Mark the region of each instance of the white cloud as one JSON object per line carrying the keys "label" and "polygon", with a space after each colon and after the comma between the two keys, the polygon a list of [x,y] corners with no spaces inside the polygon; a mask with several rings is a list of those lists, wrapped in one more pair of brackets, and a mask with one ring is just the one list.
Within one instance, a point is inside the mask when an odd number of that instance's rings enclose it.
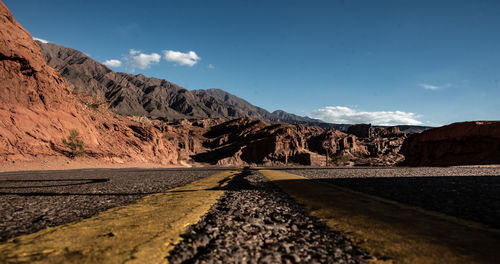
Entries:
{"label": "white cloud", "polygon": [[434,85],[426,84],[420,84],[418,85],[424,89],[429,90],[438,90],[442,88],[442,87]]}
{"label": "white cloud", "polygon": [[140,50],[130,49],[129,52],[130,55],[136,55],[140,53]]}
{"label": "white cloud", "polygon": [[317,118],[327,122],[343,124],[351,124],[370,123],[374,125],[383,125],[387,126],[398,125],[422,125],[421,121],[417,120],[418,116],[414,113],[398,111],[378,111],[372,112],[360,111],[342,106],[328,106],[313,111],[310,115],[314,118]]}
{"label": "white cloud", "polygon": [[216,67],[214,65],[210,64],[207,66],[209,69],[213,69]]}
{"label": "white cloud", "polygon": [[156,53],[146,54],[141,52],[141,51],[133,49],[129,49],[129,54],[128,56],[124,58],[127,62],[128,66],[132,68],[132,71],[136,68],[144,69],[149,68],[150,65],[154,63],[158,63],[160,61],[161,57],[160,55]]}
{"label": "white cloud", "polygon": [[35,37],[33,37],[33,40],[42,42],[43,43],[49,43],[49,41],[47,40]]}
{"label": "white cloud", "polygon": [[190,51],[186,53],[185,53],[178,51],[168,50],[164,50],[164,56],[165,60],[173,62],[181,66],[189,66],[191,67],[195,65],[201,59],[194,51]]}
{"label": "white cloud", "polygon": [[109,67],[120,67],[122,66],[122,62],[119,60],[113,59],[109,59],[111,60],[106,60],[103,64]]}

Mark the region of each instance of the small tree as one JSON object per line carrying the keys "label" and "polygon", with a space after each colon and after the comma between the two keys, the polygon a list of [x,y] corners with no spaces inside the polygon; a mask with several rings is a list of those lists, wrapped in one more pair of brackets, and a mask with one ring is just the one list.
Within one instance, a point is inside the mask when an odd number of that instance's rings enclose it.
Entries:
{"label": "small tree", "polygon": [[70,148],[70,157],[73,158],[77,156],[81,156],[85,154],[84,144],[82,139],[81,138],[77,129],[72,129],[71,131],[70,129],[70,134],[66,139],[62,138],[62,142]]}
{"label": "small tree", "polygon": [[179,150],[177,151],[178,153],[177,161],[179,161],[179,163],[182,159],[181,151]]}

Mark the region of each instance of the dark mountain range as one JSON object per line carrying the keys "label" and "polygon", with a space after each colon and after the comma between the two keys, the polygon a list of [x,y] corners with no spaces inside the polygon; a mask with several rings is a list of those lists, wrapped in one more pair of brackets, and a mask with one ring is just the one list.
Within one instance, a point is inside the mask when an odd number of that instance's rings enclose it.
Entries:
{"label": "dark mountain range", "polygon": [[177,119],[222,118],[231,119],[243,117],[247,117],[274,123],[278,122],[291,123],[304,120],[304,117],[288,114],[278,116],[252,104],[236,96],[219,89],[197,90],[190,91],[166,80],[147,77],[141,74],[137,75],[115,72],[79,51],[54,44],[37,42],[39,45],[48,65],[59,71],[64,78],[73,86],[75,92],[87,97],[95,103],[102,104],[107,104],[110,109],[119,114],[133,116],[145,116],[155,119],[172,120]]}
{"label": "dark mountain range", "polygon": [[143,75],[135,75],[124,73],[118,73],[95,61],[79,51],[54,44],[37,42],[48,65],[59,71],[62,75],[73,87],[75,92],[89,97],[96,103],[106,103],[110,109],[119,114],[126,115],[147,116],[153,118],[169,119],[190,118],[222,117],[226,116],[229,106],[217,100],[210,101],[209,97],[204,103],[196,96],[187,90],[168,81],[155,78],[149,78]]}
{"label": "dark mountain range", "polygon": [[[288,113],[282,110],[277,110],[271,113],[264,109],[254,105],[241,98],[219,89],[197,90],[190,91],[166,80],[120,72],[115,72],[79,51],[50,43],[44,43],[37,41],[47,64],[59,72],[73,88],[75,92],[95,105],[105,104],[110,109],[118,114],[130,116],[146,116],[153,119],[168,120],[186,119],[217,118],[232,119],[246,117],[272,123],[281,123],[298,124],[319,126],[324,129],[334,129],[345,131],[349,128],[350,124],[337,124],[327,123],[320,120]],[[400,126],[401,131],[411,134],[426,130],[429,127],[409,126]]]}
{"label": "dark mountain range", "polygon": [[191,92],[197,96],[203,101],[206,101],[207,99],[214,98],[219,100],[231,106],[233,110],[238,111],[238,115],[243,116],[250,117],[254,119],[262,120],[270,122],[276,122],[279,118],[266,110],[262,108],[255,106],[243,99],[220,89],[212,88],[213,89],[201,90],[192,90]]}
{"label": "dark mountain range", "polygon": [[323,122],[322,120],[310,118],[308,117],[304,117],[289,113],[282,110],[277,110],[271,113],[275,116],[276,116],[281,120],[294,120],[300,122],[304,122],[319,123]]}

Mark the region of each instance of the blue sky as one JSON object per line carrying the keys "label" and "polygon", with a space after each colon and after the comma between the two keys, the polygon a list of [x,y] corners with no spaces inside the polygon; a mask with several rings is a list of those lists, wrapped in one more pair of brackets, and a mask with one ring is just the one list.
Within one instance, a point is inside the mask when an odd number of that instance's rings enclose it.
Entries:
{"label": "blue sky", "polygon": [[270,111],[280,109],[300,115],[306,115],[337,123],[353,123],[442,125],[460,121],[500,119],[500,1],[425,1],[382,1],[129,1],[35,1],[3,0],[15,17],[33,36],[82,51],[98,61],[119,60],[122,65],[111,69],[167,79],[188,89],[220,88],[243,98]]}

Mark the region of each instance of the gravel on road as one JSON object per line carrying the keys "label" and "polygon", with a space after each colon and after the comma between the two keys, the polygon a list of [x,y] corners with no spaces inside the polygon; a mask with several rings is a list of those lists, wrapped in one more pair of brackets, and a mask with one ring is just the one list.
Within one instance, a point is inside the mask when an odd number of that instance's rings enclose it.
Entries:
{"label": "gravel on road", "polygon": [[91,169],[62,171],[0,173],[0,242],[18,235],[32,233],[50,226],[55,226],[89,217],[110,208],[129,204],[149,194],[162,192],[169,189],[184,185],[199,179],[215,174],[219,171],[217,169],[152,169],[148,170],[138,169]]}
{"label": "gravel on road", "polygon": [[370,258],[363,249],[357,246],[339,232],[330,230],[324,223],[313,217],[309,216],[303,207],[299,205],[290,197],[256,171],[245,170],[228,185],[226,193],[220,201],[212,207],[209,213],[183,236],[184,240],[170,253],[169,263],[364,263]]}
{"label": "gravel on road", "polygon": [[500,167],[491,168],[485,167],[437,167],[417,168],[395,167],[393,168],[345,168],[323,169],[297,169],[287,170],[287,172],[349,188],[353,190],[385,198],[425,209],[439,212],[460,218],[479,222],[494,228],[500,228]]}

